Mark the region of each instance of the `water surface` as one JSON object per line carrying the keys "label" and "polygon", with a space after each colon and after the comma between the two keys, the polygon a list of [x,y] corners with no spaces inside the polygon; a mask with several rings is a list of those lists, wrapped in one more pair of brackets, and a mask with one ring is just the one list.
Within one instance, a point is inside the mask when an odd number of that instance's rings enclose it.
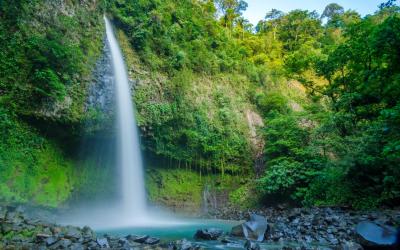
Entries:
{"label": "water surface", "polygon": [[130,234],[137,235],[149,235],[153,237],[157,237],[166,240],[177,240],[185,238],[189,240],[194,240],[193,236],[198,229],[214,228],[218,228],[222,229],[225,233],[229,233],[232,227],[241,224],[237,221],[214,220],[188,219],[185,221],[177,222],[173,224],[164,224],[161,222],[157,225],[148,225],[125,227],[119,228],[103,229],[96,231],[101,234],[106,233],[110,235],[121,236],[126,236]]}

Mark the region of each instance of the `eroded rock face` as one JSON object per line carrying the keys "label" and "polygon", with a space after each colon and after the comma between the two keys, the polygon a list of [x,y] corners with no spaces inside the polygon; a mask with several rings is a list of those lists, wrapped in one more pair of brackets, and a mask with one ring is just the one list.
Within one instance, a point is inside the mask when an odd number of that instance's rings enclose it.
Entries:
{"label": "eroded rock face", "polygon": [[86,102],[85,109],[87,112],[91,109],[97,109],[109,115],[113,111],[114,107],[114,87],[112,67],[111,54],[110,49],[108,43],[104,40],[103,42],[104,44],[102,56],[100,58],[97,62],[94,70],[92,74],[92,82],[89,88],[88,98]]}

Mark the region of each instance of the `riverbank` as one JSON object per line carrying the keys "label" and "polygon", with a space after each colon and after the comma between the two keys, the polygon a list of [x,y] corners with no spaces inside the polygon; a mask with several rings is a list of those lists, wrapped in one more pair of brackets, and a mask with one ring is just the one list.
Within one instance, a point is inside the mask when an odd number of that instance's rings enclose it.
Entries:
{"label": "riverbank", "polygon": [[[39,209],[27,212],[25,207],[21,206],[0,206],[0,249],[65,249],[79,250],[88,249],[99,249],[103,248],[110,249],[151,249],[168,248],[160,244],[160,239],[147,236],[140,236],[128,235],[124,237],[115,237],[107,235],[98,235],[89,227],[62,226],[42,220],[44,218],[50,219],[55,218],[49,211]],[[30,216],[35,213],[36,219]]]}
{"label": "riverbank", "polygon": [[357,223],[364,221],[370,221],[382,226],[394,227],[400,225],[400,209],[364,212],[337,208],[297,208],[289,209],[269,208],[251,211],[242,211],[232,208],[225,208],[218,211],[211,212],[208,217],[231,220],[248,220],[249,214],[256,213],[266,217],[268,226],[263,243],[251,243],[242,237],[229,237],[230,232],[225,232],[211,242],[202,242],[192,238],[177,240],[160,239],[146,235],[137,236],[133,235],[116,236],[111,233],[102,235],[98,234],[88,227],[61,226],[47,221],[54,221],[55,217],[54,212],[41,209],[34,209],[18,206],[0,206],[0,249],[98,249],[102,248],[115,249],[213,249],[217,247],[224,249],[337,249],[362,249],[362,242],[356,230]]}
{"label": "riverbank", "polygon": [[221,209],[210,212],[208,216],[211,218],[216,218],[229,220],[233,219],[238,220],[247,220],[250,214],[258,214],[266,217],[268,222],[269,227],[265,235],[265,242],[296,242],[304,245],[317,244],[322,244],[340,248],[344,245],[350,242],[360,242],[356,229],[357,224],[364,221],[372,222],[383,227],[400,227],[400,209],[385,209],[373,211],[358,211],[342,208],[333,208],[329,207],[323,208],[268,208],[245,211],[231,207],[226,207]]}

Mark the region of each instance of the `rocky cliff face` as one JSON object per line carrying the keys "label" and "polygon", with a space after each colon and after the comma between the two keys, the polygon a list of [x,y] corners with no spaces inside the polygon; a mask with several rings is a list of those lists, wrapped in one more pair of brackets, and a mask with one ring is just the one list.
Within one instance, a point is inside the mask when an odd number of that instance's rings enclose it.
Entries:
{"label": "rocky cliff face", "polygon": [[115,113],[115,92],[112,68],[111,56],[108,43],[103,39],[103,49],[100,57],[96,63],[94,68],[84,104],[85,120],[84,127],[83,125],[84,134],[98,132],[112,129],[114,124],[113,122]]}
{"label": "rocky cliff face", "polygon": [[111,114],[113,112],[114,102],[114,82],[112,76],[112,71],[111,56],[109,46],[104,40],[103,51],[101,56],[97,62],[94,70],[93,71],[93,79],[89,87],[88,96],[85,105],[85,111],[87,112],[93,109],[99,110],[103,113],[107,114]]}

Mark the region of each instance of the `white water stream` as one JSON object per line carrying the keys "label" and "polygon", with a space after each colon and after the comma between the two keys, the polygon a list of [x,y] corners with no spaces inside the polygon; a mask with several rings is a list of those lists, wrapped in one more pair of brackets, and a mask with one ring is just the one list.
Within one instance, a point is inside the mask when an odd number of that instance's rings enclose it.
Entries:
{"label": "white water stream", "polygon": [[118,165],[120,172],[120,180],[122,200],[121,201],[122,213],[133,216],[140,220],[146,218],[146,200],[142,158],[140,148],[139,135],[134,112],[127,72],[123,57],[110,22],[105,16],[106,33],[111,53],[115,88],[116,92],[117,125]]}

